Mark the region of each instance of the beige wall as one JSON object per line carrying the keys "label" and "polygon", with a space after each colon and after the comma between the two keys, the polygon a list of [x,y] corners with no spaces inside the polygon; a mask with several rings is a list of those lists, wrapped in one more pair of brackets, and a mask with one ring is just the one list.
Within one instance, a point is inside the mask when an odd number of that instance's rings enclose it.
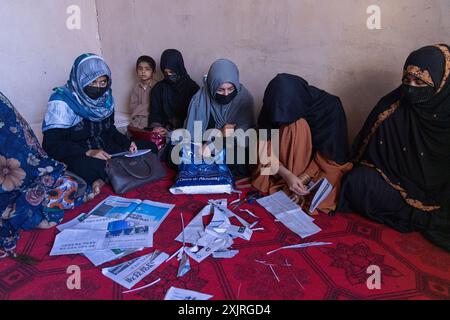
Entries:
{"label": "beige wall", "polygon": [[[240,68],[243,82],[254,95],[259,110],[264,90],[268,83],[277,73],[288,72],[303,76],[313,84],[341,97],[349,120],[350,134],[352,138],[378,99],[399,84],[403,64],[409,52],[423,45],[438,42],[450,42],[450,0],[228,0],[137,0],[131,1],[109,0],[97,0],[100,31],[105,56],[111,64],[115,75],[115,91],[119,106],[124,111],[133,80],[135,59],[141,54],[149,54],[158,60],[163,49],[174,47],[183,51],[188,71],[198,83],[214,60],[224,56],[235,61]],[[366,22],[369,16],[366,12],[368,5],[378,4],[382,11],[382,30],[369,31]]]}
{"label": "beige wall", "polygon": [[[29,0],[0,0],[0,90],[7,96],[35,130],[36,134],[41,137],[40,128],[47,104],[48,99],[54,87],[62,85],[67,81],[73,61],[80,53],[87,52],[102,53],[98,33],[97,13],[94,0],[41,0],[37,1]],[[66,26],[66,20],[71,16],[66,13],[67,7],[75,3],[81,8],[81,30],[69,30]]]}
{"label": "beige wall", "polygon": [[[188,70],[197,83],[215,59],[225,57],[234,60],[240,68],[243,82],[253,94],[259,109],[266,84],[279,72],[288,72],[303,76],[313,84],[341,97],[346,110],[352,138],[378,99],[399,84],[402,66],[409,52],[423,45],[438,42],[450,42],[450,0],[204,0],[20,0],[0,0],[0,89],[8,96],[31,123],[40,125],[51,88],[66,82],[74,57],[85,51],[103,53],[113,72],[115,97],[118,111],[127,112],[128,95],[134,82],[134,66],[136,58],[142,54],[152,55],[158,61],[162,51],[167,48],[177,48],[183,52]],[[78,4],[82,10],[82,30],[69,31],[65,28],[66,8],[71,4]],[[368,31],[366,8],[372,4],[380,5],[382,12],[382,30]]]}

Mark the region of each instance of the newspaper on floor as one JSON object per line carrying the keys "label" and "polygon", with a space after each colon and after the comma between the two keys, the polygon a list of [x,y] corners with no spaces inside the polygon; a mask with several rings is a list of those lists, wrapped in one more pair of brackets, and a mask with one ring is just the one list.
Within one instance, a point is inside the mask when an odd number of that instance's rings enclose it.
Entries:
{"label": "newspaper on floor", "polygon": [[109,196],[95,207],[94,209],[89,212],[89,215],[94,215],[109,218],[113,218],[119,220],[124,220],[130,213],[134,211],[137,206],[142,202],[142,200],[136,199],[129,199],[121,197],[115,196]]}
{"label": "newspaper on floor", "polygon": [[161,224],[170,213],[176,205],[168,204],[146,200],[144,200],[127,216],[126,220],[134,222],[139,225],[143,224],[153,226],[155,233]]}
{"label": "newspaper on floor", "polygon": [[84,253],[84,256],[90,260],[96,267],[111,261],[119,259],[129,255],[135,252],[141,251],[144,249],[142,248],[138,249],[124,250],[120,249],[89,251]]}
{"label": "newspaper on floor", "polygon": [[137,227],[132,227],[120,230],[112,230],[114,231],[103,230],[66,229],[57,235],[50,254],[50,256],[72,254],[79,254],[97,250],[118,249],[136,249],[149,247],[153,247],[153,229],[149,226],[139,226]]}
{"label": "newspaper on floor", "polygon": [[321,231],[321,228],[316,225],[313,218],[308,215],[282,191],[280,191],[270,196],[266,197],[257,200],[257,202],[273,215],[278,220],[293,232],[303,238],[305,238],[315,234]]}
{"label": "newspaper on floor", "polygon": [[86,219],[89,215],[85,213],[83,213],[81,214],[75,218],[63,224],[58,225],[57,228],[59,231],[63,231],[63,230],[72,228],[77,225],[79,224]]}
{"label": "newspaper on floor", "polygon": [[73,229],[96,230],[107,230],[109,223],[117,221],[121,221],[120,220],[113,218],[104,217],[93,215],[86,214],[82,214],[76,218],[64,224],[57,227],[58,231],[63,231],[69,229]]}
{"label": "newspaper on floor", "polygon": [[[89,215],[84,213],[72,220],[62,225],[59,225],[58,228],[61,231],[68,229],[102,230],[108,230],[108,226],[110,222],[120,221],[120,220],[92,215]],[[117,249],[97,250],[84,252],[84,256],[90,260],[96,267],[103,264],[123,257],[135,252],[143,250],[143,248],[138,249],[128,249],[130,250]]]}
{"label": "newspaper on floor", "polygon": [[199,292],[173,287],[171,287],[166,294],[164,300],[208,300],[214,297],[213,296],[213,295],[204,294]]}
{"label": "newspaper on floor", "polygon": [[169,256],[165,253],[157,250],[152,253],[126,262],[113,267],[107,268],[102,269],[102,274],[107,277],[126,288],[130,289],[165,262]]}
{"label": "newspaper on floor", "polygon": [[[85,230],[81,232],[70,231],[59,236],[52,251],[54,255],[82,253],[96,266],[119,258],[153,245],[153,235],[167,216],[168,216],[175,206],[171,204],[167,204],[147,200],[143,201],[138,199],[130,199],[114,196],[110,196],[99,204],[88,214],[84,213],[57,228],[62,232],[70,230]],[[71,245],[70,240],[79,240],[80,236],[86,236],[89,241],[74,241]],[[93,232],[91,237],[86,230],[99,231],[103,231],[104,235],[98,232]],[[122,226],[122,232],[116,228]]]}
{"label": "newspaper on floor", "polygon": [[146,200],[130,199],[114,196],[110,196],[99,204],[88,214],[82,214],[68,222],[57,227],[61,231],[68,229],[103,229],[110,221],[125,220],[131,221],[138,225],[148,225],[152,226],[155,232],[173,209],[175,205]]}

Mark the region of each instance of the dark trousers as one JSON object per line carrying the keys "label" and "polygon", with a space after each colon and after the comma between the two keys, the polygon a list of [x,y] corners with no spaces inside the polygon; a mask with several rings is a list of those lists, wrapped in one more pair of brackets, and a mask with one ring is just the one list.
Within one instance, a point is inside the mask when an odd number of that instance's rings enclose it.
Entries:
{"label": "dark trousers", "polygon": [[[92,183],[101,178],[103,181],[107,181],[107,176],[105,171],[106,161],[90,157],[83,155],[84,156],[72,157],[64,159],[64,163],[67,165],[67,169],[72,172],[84,179],[88,185],[92,185]],[[139,140],[135,142],[139,150],[140,149],[151,149],[155,153],[158,151],[154,143],[146,141],[141,141]],[[109,148],[105,148],[107,152],[111,154],[123,152],[128,151],[116,146],[110,146]]]}
{"label": "dark trousers", "polygon": [[449,203],[443,203],[441,209],[431,212],[425,212],[407,204],[399,192],[391,187],[376,170],[364,166],[356,167],[345,176],[342,182],[337,212],[352,212],[361,214],[377,222],[388,225],[393,228],[401,232],[409,232],[416,231],[421,232],[425,238],[449,251],[450,251],[450,212]]}

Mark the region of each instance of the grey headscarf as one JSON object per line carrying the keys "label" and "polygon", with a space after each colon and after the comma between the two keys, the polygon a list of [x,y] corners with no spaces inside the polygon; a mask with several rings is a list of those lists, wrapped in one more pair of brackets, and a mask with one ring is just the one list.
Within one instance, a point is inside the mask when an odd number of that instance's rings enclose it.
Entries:
{"label": "grey headscarf", "polygon": [[[227,124],[235,124],[237,129],[243,129],[244,131],[255,126],[256,122],[254,112],[254,102],[253,98],[249,92],[239,81],[239,71],[236,65],[232,61],[225,59],[219,59],[213,63],[203,86],[192,99],[189,108],[188,116],[186,122],[186,129],[190,132],[192,137],[194,137],[194,121],[202,121],[202,134],[206,131],[211,114],[215,121],[217,129],[221,129]],[[237,96],[227,105],[221,105],[215,101],[216,92],[220,86],[225,83],[229,83],[233,84],[238,92]]]}

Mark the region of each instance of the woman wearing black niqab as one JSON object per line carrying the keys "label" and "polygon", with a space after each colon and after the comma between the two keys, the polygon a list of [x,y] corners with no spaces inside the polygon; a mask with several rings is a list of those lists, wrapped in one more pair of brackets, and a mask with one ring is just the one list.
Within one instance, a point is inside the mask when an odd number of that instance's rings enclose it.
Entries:
{"label": "woman wearing black niqab", "polygon": [[[319,205],[318,210],[328,213],[335,211],[341,177],[353,167],[348,161],[348,148],[347,125],[345,113],[339,98],[313,86],[299,76],[288,74],[278,74],[269,84],[265,92],[262,109],[258,121],[259,129],[279,129],[279,169],[273,169],[275,162],[264,164],[261,160],[252,182],[253,186],[260,190],[271,194],[283,189],[293,200],[298,201],[307,194],[306,186],[311,180],[315,182],[321,178],[326,178],[334,188],[325,200]],[[266,145],[260,140],[260,148],[272,150],[273,141]],[[267,175],[262,173],[265,167],[273,170],[272,175]]]}
{"label": "woman wearing black niqab", "polygon": [[444,44],[424,47],[410,54],[404,66],[403,84],[385,97],[376,105],[356,139],[353,149],[355,168],[344,180],[338,210],[342,212],[358,212],[374,220],[388,225],[401,232],[420,231],[428,240],[450,251],[450,79],[450,48]]}
{"label": "woman wearing black niqab", "polygon": [[161,69],[166,79],[155,85],[151,92],[150,104],[151,108],[149,118],[149,127],[155,131],[165,136],[170,131],[183,127],[186,118],[190,100],[199,89],[199,87],[189,76],[186,70],[182,55],[177,49],[167,49],[162,54],[160,63]]}

